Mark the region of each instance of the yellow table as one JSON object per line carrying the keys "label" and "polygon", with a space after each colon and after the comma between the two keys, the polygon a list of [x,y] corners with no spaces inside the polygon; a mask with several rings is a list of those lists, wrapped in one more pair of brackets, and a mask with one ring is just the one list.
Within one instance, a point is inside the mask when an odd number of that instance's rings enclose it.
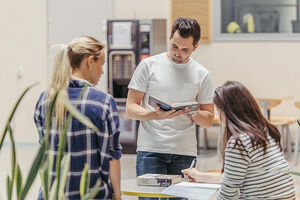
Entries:
{"label": "yellow table", "polygon": [[[147,186],[143,186],[137,185],[137,180],[135,179],[127,179],[125,180],[121,180],[121,189],[122,195],[132,196],[143,197],[162,198],[174,198],[174,196],[171,196],[162,194],[160,193],[168,187],[163,187]],[[215,194],[208,200],[215,200],[217,195],[217,192],[215,192]],[[214,170],[210,172],[215,172],[215,170]]]}

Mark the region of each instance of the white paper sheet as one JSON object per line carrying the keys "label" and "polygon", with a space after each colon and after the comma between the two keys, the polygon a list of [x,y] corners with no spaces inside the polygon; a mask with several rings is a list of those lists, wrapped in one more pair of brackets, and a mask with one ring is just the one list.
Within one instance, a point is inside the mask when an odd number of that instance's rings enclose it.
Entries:
{"label": "white paper sheet", "polygon": [[182,182],[178,184],[172,185],[164,190],[162,193],[163,194],[181,197],[190,198],[188,199],[204,200],[208,200],[215,194],[220,186],[219,184],[203,184],[188,182]]}
{"label": "white paper sheet", "polygon": [[131,39],[131,30],[132,22],[115,22],[113,23],[112,36],[113,39],[112,44],[112,48],[132,48]]}

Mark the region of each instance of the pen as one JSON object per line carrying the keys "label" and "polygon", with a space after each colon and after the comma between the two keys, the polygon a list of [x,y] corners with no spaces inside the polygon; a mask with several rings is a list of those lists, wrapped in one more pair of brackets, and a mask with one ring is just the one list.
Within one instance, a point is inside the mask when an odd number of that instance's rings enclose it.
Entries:
{"label": "pen", "polygon": [[[194,158],[191,164],[189,169],[192,170],[192,168],[193,168],[196,161],[196,158]],[[189,175],[187,175],[186,177],[188,180],[189,176]]]}

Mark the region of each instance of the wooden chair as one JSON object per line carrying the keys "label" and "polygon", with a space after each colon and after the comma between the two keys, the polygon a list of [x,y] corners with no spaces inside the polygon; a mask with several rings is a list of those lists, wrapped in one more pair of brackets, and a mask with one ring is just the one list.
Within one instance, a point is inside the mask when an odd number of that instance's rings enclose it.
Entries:
{"label": "wooden chair", "polygon": [[262,112],[265,117],[265,118],[270,119],[270,112],[271,108],[278,106],[281,102],[282,101],[281,99],[265,98],[256,98],[256,100],[258,104],[261,108]]}
{"label": "wooden chair", "polygon": [[[299,144],[300,140],[299,142],[300,137],[299,139],[300,135],[300,127],[298,126],[296,137],[295,146],[294,161],[294,165],[297,166],[298,164],[298,159]],[[300,101],[296,101],[294,104],[297,109],[300,110]]]}

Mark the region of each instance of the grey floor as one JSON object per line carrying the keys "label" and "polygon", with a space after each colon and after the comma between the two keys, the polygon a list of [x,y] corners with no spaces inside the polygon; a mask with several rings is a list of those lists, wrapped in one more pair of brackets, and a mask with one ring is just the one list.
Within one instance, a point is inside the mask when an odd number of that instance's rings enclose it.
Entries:
{"label": "grey floor", "polygon": [[[5,145],[0,153],[0,200],[5,199],[6,195],[6,175],[11,174],[10,167],[10,156],[11,158],[10,149],[10,145]],[[26,145],[18,144],[17,149],[18,163],[20,164],[23,175],[23,180],[25,179],[26,175],[31,167],[32,159],[35,155],[39,145]],[[211,150],[207,151],[200,151],[200,155],[198,157],[198,162],[196,166],[200,171],[205,171],[211,169],[217,169],[221,168],[221,161],[216,154],[216,150]],[[136,155],[132,154],[124,154],[121,159],[122,174],[121,176],[121,180],[135,178],[135,174],[136,172],[135,168],[136,160]],[[26,199],[33,200],[31,199],[36,199],[38,192],[40,181],[38,177],[32,187]],[[300,199],[300,177],[294,177],[297,189],[297,199]],[[292,169],[295,169],[300,171],[300,167],[295,167],[292,163],[292,159],[289,159],[289,162]],[[134,197],[122,196],[124,200],[138,199]]]}

